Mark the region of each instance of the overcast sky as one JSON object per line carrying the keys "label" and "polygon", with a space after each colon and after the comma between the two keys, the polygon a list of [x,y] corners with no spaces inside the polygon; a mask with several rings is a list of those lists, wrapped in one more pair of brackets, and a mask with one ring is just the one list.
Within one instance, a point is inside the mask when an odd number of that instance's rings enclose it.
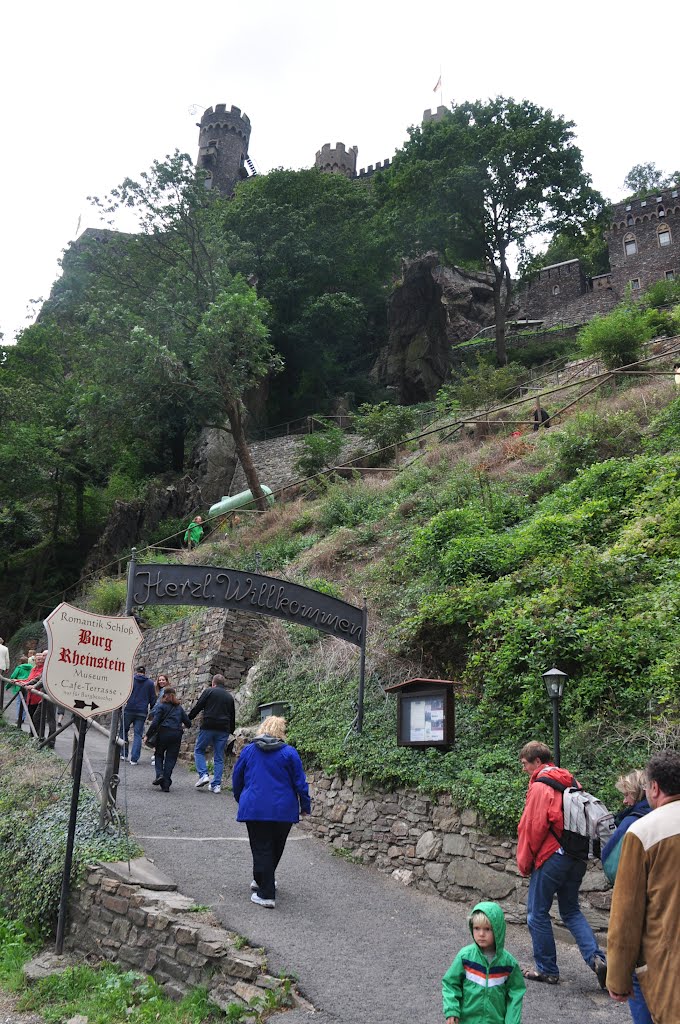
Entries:
{"label": "overcast sky", "polygon": [[359,146],[359,168],[392,155],[428,107],[437,107],[441,95],[432,91],[442,69],[443,103],[503,95],[532,100],[576,122],[577,137],[595,185],[610,199],[621,198],[623,178],[633,164],[652,160],[667,173],[680,165],[675,108],[677,80],[669,50],[674,30],[670,6],[651,13],[629,0],[607,0],[587,5],[551,5],[535,0],[488,0],[484,5],[442,0],[347,0],[333,4],[317,0],[206,0],[194,4],[172,0],[119,0],[115,3],[27,0],[6,7],[0,37],[2,257],[0,263],[0,328],[7,342],[36,315],[30,301],[46,297],[57,274],[59,254],[80,229],[98,224],[86,196],[104,194],[127,176],[134,177],[176,148],[195,156],[201,110],[219,102],[240,107],[251,119],[250,155],[261,173],[275,167],[307,168],[324,142]]}

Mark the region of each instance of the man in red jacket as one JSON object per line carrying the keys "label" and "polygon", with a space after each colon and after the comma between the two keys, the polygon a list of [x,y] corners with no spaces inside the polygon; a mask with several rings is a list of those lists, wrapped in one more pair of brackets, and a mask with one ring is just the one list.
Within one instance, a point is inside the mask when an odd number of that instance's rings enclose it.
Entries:
{"label": "man in red jacket", "polygon": [[605,989],[606,973],[606,958],[579,906],[579,889],[586,870],[586,862],[567,855],[561,847],[559,839],[564,827],[562,793],[539,781],[540,777],[547,776],[566,786],[578,785],[570,773],[554,765],[551,752],[547,745],[533,740],[520,750],[521,767],[530,777],[525,806],[518,828],[517,862],[520,873],[530,879],[527,903],[527,922],[532,939],[536,969],[524,971],[524,978],[556,985],[559,980],[555,942],[549,913],[553,902],[557,896],[560,917],[573,936],[587,965],[595,972],[601,988]]}

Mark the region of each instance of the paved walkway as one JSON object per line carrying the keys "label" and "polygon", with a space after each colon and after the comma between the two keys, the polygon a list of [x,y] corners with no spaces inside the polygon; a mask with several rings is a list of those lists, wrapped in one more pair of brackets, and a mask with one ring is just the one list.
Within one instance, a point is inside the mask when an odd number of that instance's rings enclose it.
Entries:
{"label": "paved walkway", "polygon": [[[251,861],[245,826],[235,822],[236,805],[228,788],[219,795],[193,788],[197,775],[178,765],[172,790],[167,796],[151,785],[150,753],[146,747],[138,767],[122,763],[123,776],[118,803],[127,814],[131,830],[149,857],[177,881],[180,891],[211,907],[225,926],[266,949],[270,971],[293,973],[301,990],[317,1009],[315,1013],[292,1011],[284,1019],[292,1024],[442,1024],[440,981],[458,949],[469,940],[465,917],[468,908],[406,888],[377,871],[334,856],[327,845],[294,828],[279,869],[276,910],[261,909],[250,902]],[[523,1024],[606,1024],[630,1021],[629,1011],[599,990],[593,973],[585,967],[575,947],[562,945],[559,952],[562,984],[554,989],[531,983],[524,1003]],[[524,966],[532,964],[527,930],[510,926],[506,945]],[[105,740],[90,729],[86,746],[95,770],[102,771]],[[57,748],[61,756],[70,757],[70,739],[59,738]]]}

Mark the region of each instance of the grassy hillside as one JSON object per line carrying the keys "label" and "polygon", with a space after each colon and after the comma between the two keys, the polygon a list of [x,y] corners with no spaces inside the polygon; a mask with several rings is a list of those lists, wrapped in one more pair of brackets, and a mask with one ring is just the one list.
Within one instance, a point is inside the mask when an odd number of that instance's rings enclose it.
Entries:
{"label": "grassy hillside", "polygon": [[[451,791],[459,804],[477,806],[493,828],[514,830],[526,785],[516,759],[519,747],[531,737],[551,741],[551,712],[540,674],[555,664],[570,676],[562,706],[562,761],[614,805],[616,773],[641,765],[651,748],[678,742],[680,587],[680,402],[669,383],[627,387],[599,397],[560,427],[515,438],[436,444],[391,479],[335,483],[322,496],[278,507],[224,539],[187,557],[243,568],[255,566],[255,551],[261,552],[263,569],[331,592],[357,603],[365,593],[369,604],[369,651],[365,729],[361,738],[350,734],[358,676],[357,651],[305,628],[274,623],[254,700],[285,699],[292,703],[291,736],[309,763],[384,782]],[[411,674],[461,679],[465,688],[457,703],[457,739],[450,753],[396,748],[396,702],[382,688]]]}

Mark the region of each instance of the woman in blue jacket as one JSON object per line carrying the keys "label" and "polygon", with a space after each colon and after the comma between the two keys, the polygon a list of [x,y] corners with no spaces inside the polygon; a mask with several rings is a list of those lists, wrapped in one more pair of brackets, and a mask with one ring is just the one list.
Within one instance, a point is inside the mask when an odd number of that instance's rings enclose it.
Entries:
{"label": "woman in blue jacket", "polygon": [[156,735],[155,763],[155,778],[152,785],[158,785],[163,792],[169,792],[172,781],[172,773],[179,754],[184,726],[191,728],[191,721],[181,705],[174,688],[166,685],[162,698],[154,707],[152,721],[146,736],[146,744]]}
{"label": "woman in blue jacket", "polygon": [[269,715],[259,726],[254,741],[244,747],[234,767],[232,779],[233,792],[238,804],[237,821],[246,822],[253,860],[252,902],[270,909],[275,907],[275,872],[284,850],[286,841],[293,823],[299,821],[299,814],[309,814],[311,809],[308,786],[299,753],[285,739],[286,722],[284,718]]}
{"label": "woman in blue jacket", "polygon": [[[627,830],[636,820],[650,812],[651,808],[645,796],[644,783],[644,773],[640,770],[635,770],[617,779],[616,788],[622,793],[625,809],[616,815],[617,828],[600,852],[604,871],[609,881],[613,884],[615,880],[623,839]],[[633,995],[628,1003],[634,1024],[654,1024],[640,987],[636,973],[634,971],[632,982]]]}

